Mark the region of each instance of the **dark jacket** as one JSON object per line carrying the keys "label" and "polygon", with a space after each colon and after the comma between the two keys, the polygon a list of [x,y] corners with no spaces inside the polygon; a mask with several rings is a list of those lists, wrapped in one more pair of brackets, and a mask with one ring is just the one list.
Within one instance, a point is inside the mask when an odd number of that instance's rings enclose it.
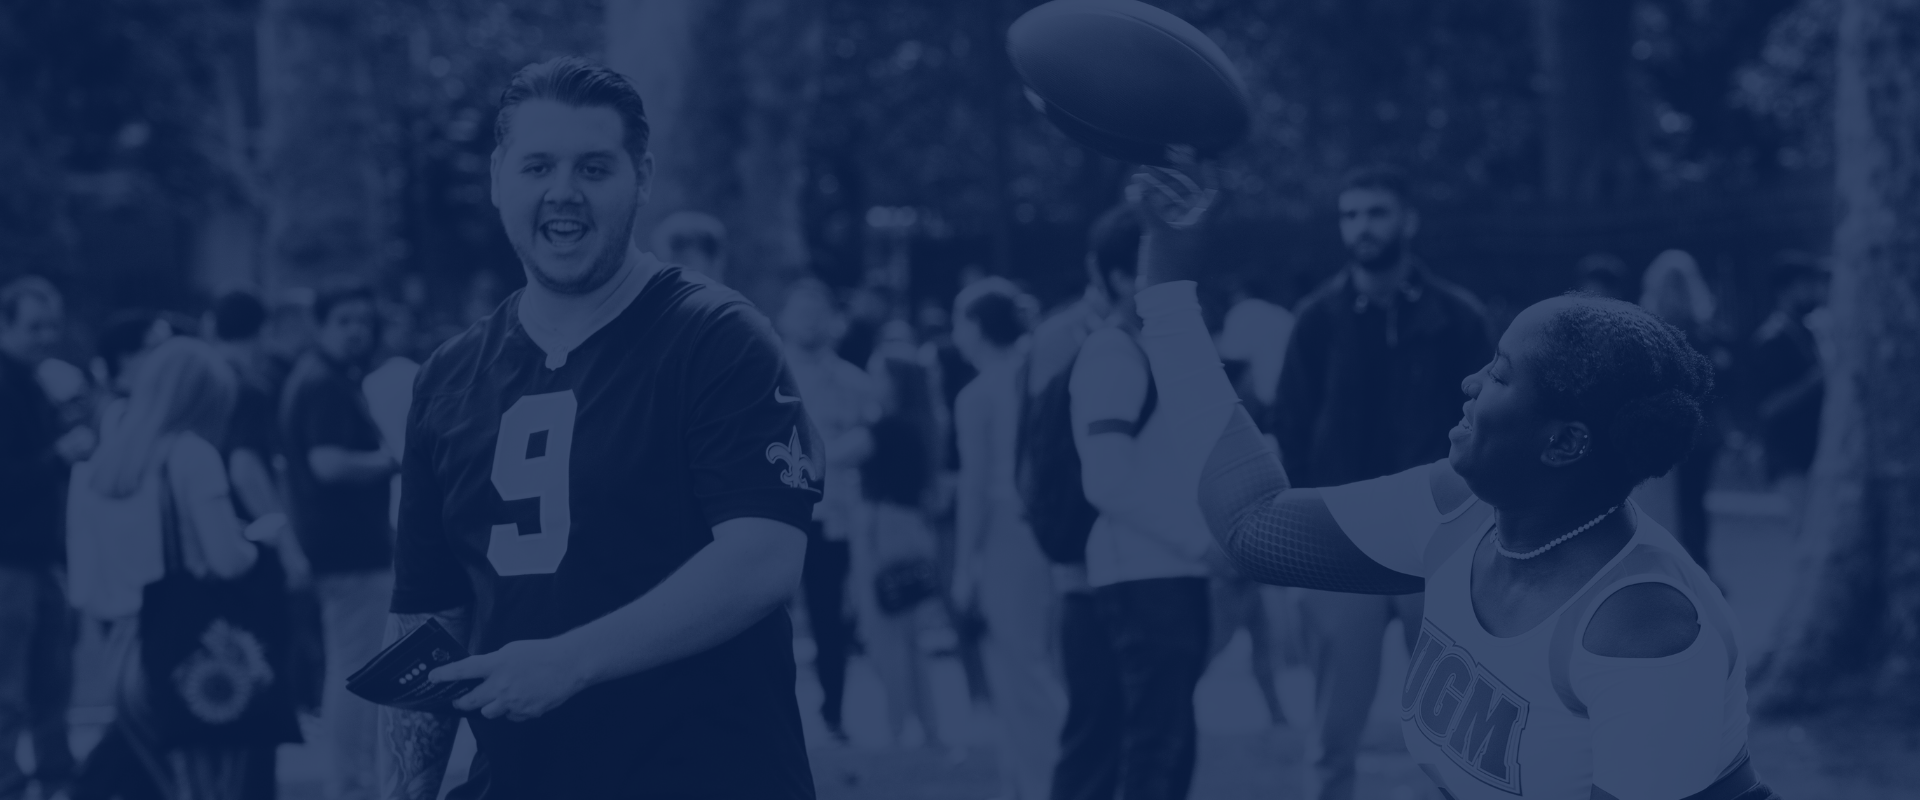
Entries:
{"label": "dark jacket", "polygon": [[1350,267],[1329,280],[1300,304],[1295,328],[1281,373],[1278,397],[1268,429],[1275,433],[1289,477],[1295,486],[1331,486],[1383,476],[1442,458],[1450,448],[1447,432],[1461,416],[1462,379],[1482,368],[1492,357],[1492,341],[1484,308],[1470,293],[1417,265],[1407,282],[1385,303],[1368,300],[1354,285]]}
{"label": "dark jacket", "polygon": [[64,562],[64,509],[69,467],[54,449],[60,433],[59,413],[39,383],[33,367],[0,354],[0,510],[0,564],[18,567],[45,567]]}
{"label": "dark jacket", "polygon": [[283,392],[279,417],[280,443],[286,457],[292,525],[317,575],[331,575],[388,568],[392,560],[392,530],[389,520],[391,482],[385,479],[357,482],[323,483],[313,472],[309,456],[316,447],[329,446],[362,453],[382,448],[379,430],[368,410],[358,371],[311,350],[297,363]]}
{"label": "dark jacket", "polygon": [[1760,426],[1766,452],[1767,471],[1770,478],[1806,474],[1816,455],[1824,396],[1824,376],[1816,339],[1802,318],[1777,312],[1767,320],[1756,333],[1751,379],[1758,396]]}

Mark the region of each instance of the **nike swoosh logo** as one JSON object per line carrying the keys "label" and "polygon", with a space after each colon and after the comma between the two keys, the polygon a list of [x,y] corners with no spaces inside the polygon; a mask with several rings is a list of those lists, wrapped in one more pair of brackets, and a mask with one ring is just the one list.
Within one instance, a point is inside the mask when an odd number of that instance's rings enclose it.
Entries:
{"label": "nike swoosh logo", "polygon": [[776,388],[774,398],[776,402],[785,404],[796,403],[801,401],[800,397],[785,394],[783,390]]}

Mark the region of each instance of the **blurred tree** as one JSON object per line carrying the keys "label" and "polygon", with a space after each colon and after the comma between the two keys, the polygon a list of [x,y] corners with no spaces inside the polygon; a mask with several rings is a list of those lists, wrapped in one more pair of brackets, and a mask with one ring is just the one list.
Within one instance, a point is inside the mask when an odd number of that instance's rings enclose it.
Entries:
{"label": "blurred tree", "polygon": [[1634,76],[1630,59],[1634,5],[1630,0],[1534,0],[1544,116],[1543,137],[1545,195],[1552,199],[1592,202],[1616,199],[1636,193],[1645,184],[1645,151],[1636,142]]}
{"label": "blurred tree", "polygon": [[491,310],[505,292],[522,284],[524,274],[502,231],[488,193],[498,96],[515,71],[531,63],[566,54],[598,59],[602,53],[605,18],[599,2],[570,0],[429,0],[425,2],[382,1],[365,8],[377,125],[372,132],[392,209],[383,247],[400,271],[423,276],[428,295],[453,324],[465,323],[479,311]]}
{"label": "blurred tree", "polygon": [[684,118],[685,101],[691,82],[686,75],[699,68],[692,42],[693,26],[700,4],[695,0],[608,0],[605,5],[606,23],[605,39],[608,64],[634,82],[646,105],[656,166],[650,202],[643,211],[635,233],[644,247],[652,226],[665,216],[688,205],[686,181],[699,179],[698,171],[689,168]]}
{"label": "blurred tree", "polygon": [[83,317],[103,307],[178,302],[186,295],[187,230],[213,205],[244,196],[243,182],[232,156],[247,144],[231,140],[219,96],[220,57],[237,41],[251,41],[251,9],[245,0],[70,0],[60,3],[0,3],[0,101],[6,108],[0,139],[0,253],[0,270],[50,273],[66,282]]}
{"label": "blurred tree", "polygon": [[386,250],[389,201],[378,138],[379,116],[367,4],[356,0],[263,0],[260,10],[260,95],[263,103],[260,164],[266,195],[267,286],[309,285],[327,275],[378,276],[388,268],[391,254]]}
{"label": "blurred tree", "polygon": [[1774,30],[1804,7],[1827,4],[1822,0],[1646,0],[1636,16],[1633,55],[1648,83],[1653,105],[1642,126],[1656,171],[1669,177],[1669,183],[1715,179],[1724,183],[1749,184],[1803,165],[1785,152],[1797,131],[1742,99],[1741,94],[1759,88],[1746,77],[1748,68],[1767,57]]}
{"label": "blurred tree", "polygon": [[[658,94],[649,100],[667,126],[656,155],[663,200],[654,215],[684,206],[716,214],[729,226],[729,282],[764,304],[778,285],[809,262],[800,203],[806,172],[804,137],[816,93],[820,39],[819,5],[781,0],[721,0],[689,5],[651,0],[616,0],[608,6],[608,47],[613,63]],[[679,35],[684,43],[665,44],[659,40]]]}
{"label": "blurred tree", "polygon": [[1912,713],[1920,708],[1920,572],[1920,268],[1920,146],[1920,37],[1920,0],[1841,0],[1839,5],[1834,133],[1837,146],[1837,187],[1844,213],[1833,240],[1836,254],[1827,349],[1827,396],[1809,509],[1801,539],[1809,545],[1808,563],[1763,673],[1767,679],[1756,706],[1771,713],[1820,712],[1841,704],[1870,703]]}
{"label": "blurred tree", "polygon": [[[1757,139],[1753,159],[1761,164],[1772,163],[1782,170],[1809,169],[1830,170],[1833,156],[1832,98],[1834,93],[1835,47],[1839,0],[1800,0],[1775,19],[1756,56],[1735,69],[1730,113],[1752,119],[1756,123],[1738,129]],[[1778,149],[1769,155],[1759,149],[1776,145]]]}

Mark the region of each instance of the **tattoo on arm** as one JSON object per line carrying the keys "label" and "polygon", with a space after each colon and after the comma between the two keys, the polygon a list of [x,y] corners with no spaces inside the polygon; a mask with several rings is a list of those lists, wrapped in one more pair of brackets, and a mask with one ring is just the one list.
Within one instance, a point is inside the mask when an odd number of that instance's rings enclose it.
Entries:
{"label": "tattoo on arm", "polygon": [[[380,712],[380,770],[385,800],[434,800],[438,797],[459,727],[459,718],[381,707]],[[386,639],[390,644],[430,620],[438,620],[456,640],[467,641],[469,614],[465,608],[430,614],[395,614],[390,616]]]}

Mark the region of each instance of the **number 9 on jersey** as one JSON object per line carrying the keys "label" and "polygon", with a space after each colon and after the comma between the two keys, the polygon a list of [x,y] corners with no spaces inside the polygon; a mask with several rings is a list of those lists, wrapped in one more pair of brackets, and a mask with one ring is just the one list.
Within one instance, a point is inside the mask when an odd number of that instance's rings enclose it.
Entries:
{"label": "number 9 on jersey", "polygon": [[571,450],[578,403],[572,390],[559,392],[523,396],[501,416],[491,480],[503,501],[539,500],[539,532],[526,534],[515,521],[492,526],[487,557],[501,577],[555,573],[567,552],[571,527],[569,479]]}

